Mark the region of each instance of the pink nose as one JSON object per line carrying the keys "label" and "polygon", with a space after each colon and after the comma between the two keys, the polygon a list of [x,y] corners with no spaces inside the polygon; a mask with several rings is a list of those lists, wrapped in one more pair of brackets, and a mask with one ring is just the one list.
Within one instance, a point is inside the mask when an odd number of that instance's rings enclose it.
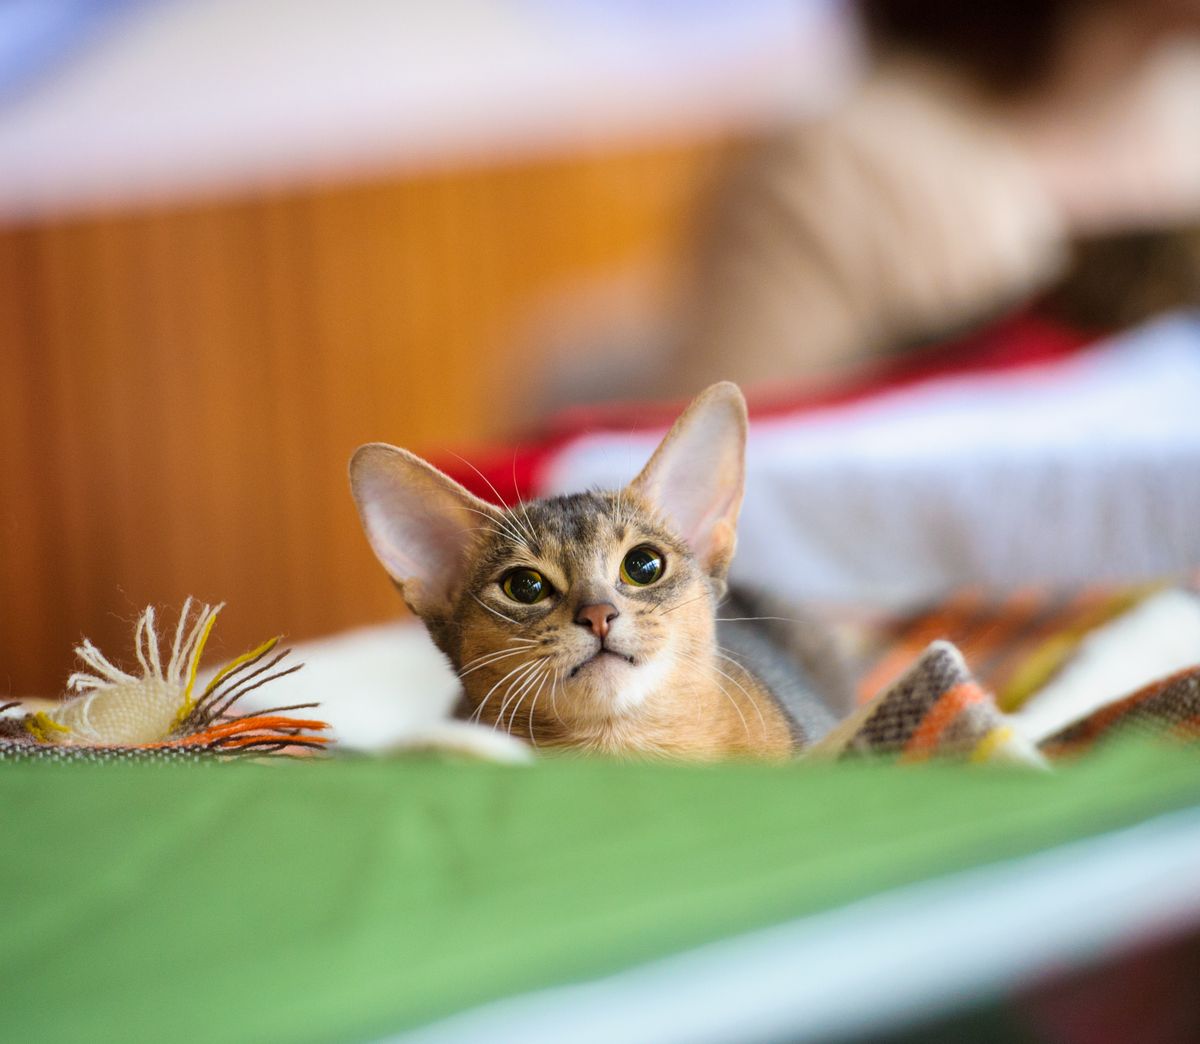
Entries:
{"label": "pink nose", "polygon": [[575,623],[589,627],[594,635],[603,640],[609,631],[610,622],[619,616],[616,606],[606,603],[580,606],[575,616]]}

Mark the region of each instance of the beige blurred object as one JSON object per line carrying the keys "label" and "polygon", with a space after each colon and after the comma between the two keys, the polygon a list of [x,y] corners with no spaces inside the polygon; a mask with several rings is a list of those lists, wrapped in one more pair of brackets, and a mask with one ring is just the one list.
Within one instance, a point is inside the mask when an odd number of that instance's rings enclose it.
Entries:
{"label": "beige blurred object", "polygon": [[1008,121],[1072,234],[1089,236],[1168,228],[1200,219],[1200,43],[1180,39],[1157,50],[1141,67],[1117,84],[1062,99],[1013,116]]}
{"label": "beige blurred object", "polygon": [[751,152],[714,200],[674,371],[679,388],[728,377],[752,386],[789,376],[818,377],[875,348],[965,323],[987,307],[1012,301],[1056,276],[1064,263],[1066,226],[1028,160],[978,94],[947,72],[914,60],[897,60],[879,68],[842,110],[821,122],[788,130]]}
{"label": "beige blurred object", "polygon": [[[678,396],[717,379],[734,379],[751,386],[792,379],[815,383],[875,354],[956,333],[1069,278],[1075,240],[1173,229],[1200,220],[1200,45],[1172,40],[1097,85],[1078,72],[1040,94],[1010,98],[986,91],[967,75],[931,59],[896,55],[880,64],[855,95],[827,119],[782,130],[749,152],[724,178],[707,214],[671,363],[664,372],[665,390]],[[1177,305],[1200,298],[1200,290],[1171,277],[1159,288],[1124,267],[1112,293]],[[1074,301],[1095,299],[1094,287],[1069,288]]]}

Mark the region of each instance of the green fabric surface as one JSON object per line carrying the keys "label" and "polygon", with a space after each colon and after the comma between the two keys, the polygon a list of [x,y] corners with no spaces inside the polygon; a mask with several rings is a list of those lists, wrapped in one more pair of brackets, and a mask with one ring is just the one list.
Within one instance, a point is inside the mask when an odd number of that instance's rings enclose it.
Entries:
{"label": "green fabric surface", "polygon": [[320,1041],[369,1039],[504,995],[599,975],[693,945],[834,906],[885,889],[1126,825],[1200,800],[1200,760],[1193,751],[1125,745],[1049,774],[991,767],[875,764],[689,767],[562,759],[519,768],[425,758],[199,766],[13,764],[0,767],[0,887],[6,903],[0,922],[0,985],[4,1040]]}

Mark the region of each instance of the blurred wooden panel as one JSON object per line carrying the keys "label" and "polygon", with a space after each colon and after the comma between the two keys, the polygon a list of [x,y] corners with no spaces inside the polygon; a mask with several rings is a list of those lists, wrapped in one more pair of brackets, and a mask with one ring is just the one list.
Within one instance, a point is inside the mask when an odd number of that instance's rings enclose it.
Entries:
{"label": "blurred wooden panel", "polygon": [[233,652],[276,631],[303,638],[396,614],[399,602],[366,548],[347,490],[345,461],[358,443],[378,438],[424,450],[504,439],[523,425],[542,362],[518,333],[546,297],[577,278],[600,276],[633,260],[671,266],[690,212],[721,145],[692,145],[276,194],[260,198],[0,230],[0,694],[55,692],[71,667],[71,648],[84,633],[117,659],[128,658],[131,620],[148,601],[175,608],[187,594],[230,603],[215,634],[218,652]]}

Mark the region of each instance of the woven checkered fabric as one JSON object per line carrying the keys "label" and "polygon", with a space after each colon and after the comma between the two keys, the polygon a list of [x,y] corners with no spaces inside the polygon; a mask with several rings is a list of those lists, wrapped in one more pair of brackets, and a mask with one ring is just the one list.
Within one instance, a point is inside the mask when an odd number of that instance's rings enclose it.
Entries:
{"label": "woven checkered fabric", "polygon": [[1184,741],[1200,740],[1200,665],[1155,682],[1084,717],[1036,747],[1017,730],[969,670],[960,651],[948,641],[932,642],[905,674],[872,701],[860,708],[810,751],[812,755],[840,757],[869,754],[891,755],[902,761],[920,761],[937,756],[981,761],[999,759],[1039,765],[1050,759],[1083,753],[1101,742],[1120,735],[1137,734]]}
{"label": "woven checkered fabric", "polygon": [[1059,732],[1042,743],[1042,750],[1052,758],[1086,752],[1099,742],[1120,734],[1135,734],[1159,736],[1180,741],[1194,741],[1200,738],[1200,666],[1184,670],[1146,686],[1126,697],[1109,704]]}
{"label": "woven checkered fabric", "polygon": [[868,754],[892,755],[903,761],[922,761],[934,756],[980,760],[1007,760],[1040,766],[1044,761],[1036,749],[1013,729],[990,695],[978,685],[959,652],[950,642],[933,642],[901,678],[870,703],[856,711],[810,751],[813,755],[841,757]]}
{"label": "woven checkered fabric", "polygon": [[23,761],[32,760],[58,762],[110,762],[114,761],[151,762],[212,762],[223,759],[210,748],[200,746],[188,746],[153,748],[115,747],[55,746],[36,743],[21,743],[0,741],[0,761]]}
{"label": "woven checkered fabric", "polygon": [[[1015,711],[1072,657],[1085,637],[1163,590],[1166,585],[1147,585],[1131,588],[1060,592],[1028,587],[1004,596],[992,596],[976,590],[963,590],[939,602],[884,620],[866,630],[859,639],[863,646],[863,668],[858,693],[860,702],[867,703],[897,679],[933,640],[952,642],[962,653],[979,683],[995,696],[997,704],[1006,711]],[[1191,584],[1177,586],[1195,590]]]}

